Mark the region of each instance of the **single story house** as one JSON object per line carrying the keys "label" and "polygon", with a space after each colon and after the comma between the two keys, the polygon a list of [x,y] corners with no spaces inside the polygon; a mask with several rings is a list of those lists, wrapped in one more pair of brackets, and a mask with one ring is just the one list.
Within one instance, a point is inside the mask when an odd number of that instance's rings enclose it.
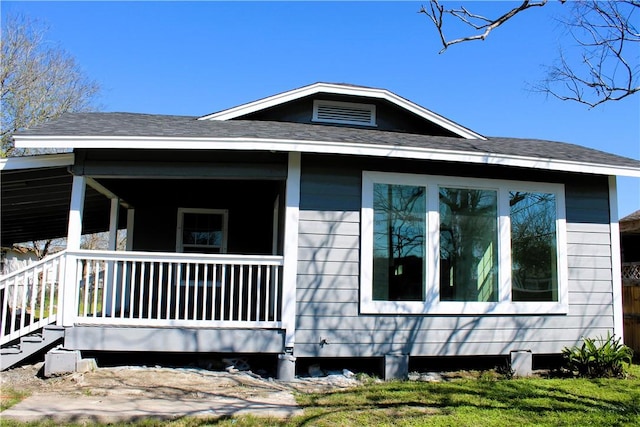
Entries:
{"label": "single story house", "polygon": [[[621,266],[617,211],[616,176],[640,177],[640,161],[566,143],[527,139],[486,137],[387,90],[343,84],[316,83],[200,117],[120,113],[73,113],[14,135],[15,145],[25,148],[67,149],[70,153],[2,159],[2,245],[39,238],[67,236],[67,249],[33,267],[2,279],[3,311],[22,305],[32,311],[33,325],[14,320],[1,342],[6,346],[38,327],[56,324],[65,349],[87,351],[277,354],[279,378],[291,378],[299,358],[382,358],[386,378],[406,376],[410,358],[437,356],[513,355],[530,367],[531,355],[559,354],[564,347],[580,344],[583,336],[622,335]],[[80,250],[81,234],[127,228],[127,249],[98,251]],[[55,267],[55,285],[26,289],[26,280]]]}

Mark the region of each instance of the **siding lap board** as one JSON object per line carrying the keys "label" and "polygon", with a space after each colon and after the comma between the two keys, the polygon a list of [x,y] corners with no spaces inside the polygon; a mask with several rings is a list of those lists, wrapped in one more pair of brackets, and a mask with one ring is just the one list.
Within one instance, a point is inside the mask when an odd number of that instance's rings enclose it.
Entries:
{"label": "siding lap board", "polygon": [[[429,315],[423,316],[363,315],[359,313],[359,276],[361,164],[356,161],[331,162],[311,156],[303,156],[300,205],[297,298],[296,355],[300,357],[371,357],[397,352],[418,356],[505,354],[514,349],[529,349],[536,353],[559,353],[563,347],[580,343],[582,337],[604,335],[613,328],[611,265],[611,251],[608,220],[608,190],[606,178],[598,180],[575,176],[552,174],[546,178],[550,182],[564,182],[566,187],[569,294],[569,313],[565,315],[524,315],[518,316],[496,315],[489,316]],[[322,339],[328,341],[327,345],[319,346]],[[491,177],[489,167],[484,177]]]}

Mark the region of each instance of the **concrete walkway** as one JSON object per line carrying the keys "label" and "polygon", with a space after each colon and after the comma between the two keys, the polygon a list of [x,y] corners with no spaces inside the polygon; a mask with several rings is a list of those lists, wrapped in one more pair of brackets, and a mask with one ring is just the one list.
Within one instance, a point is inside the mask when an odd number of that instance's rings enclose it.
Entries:
{"label": "concrete walkway", "polygon": [[263,396],[241,398],[202,393],[189,398],[156,398],[116,395],[97,396],[77,395],[62,395],[47,393],[36,393],[14,406],[0,413],[0,419],[28,422],[47,419],[62,423],[98,422],[103,423],[128,422],[143,419],[169,420],[184,417],[217,417],[250,414],[257,416],[284,418],[302,414],[302,410],[296,403],[292,394],[286,391],[282,391]]}

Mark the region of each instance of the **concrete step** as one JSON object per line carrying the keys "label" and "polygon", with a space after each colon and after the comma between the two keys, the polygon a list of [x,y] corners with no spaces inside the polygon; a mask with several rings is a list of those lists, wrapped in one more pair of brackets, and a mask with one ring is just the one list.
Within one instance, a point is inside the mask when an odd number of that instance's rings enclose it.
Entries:
{"label": "concrete step", "polygon": [[27,358],[37,353],[46,351],[52,347],[64,337],[64,328],[53,326],[47,326],[43,328],[41,333],[36,333],[20,338],[20,344],[4,348],[0,351],[3,356],[0,360],[0,371],[6,370]]}

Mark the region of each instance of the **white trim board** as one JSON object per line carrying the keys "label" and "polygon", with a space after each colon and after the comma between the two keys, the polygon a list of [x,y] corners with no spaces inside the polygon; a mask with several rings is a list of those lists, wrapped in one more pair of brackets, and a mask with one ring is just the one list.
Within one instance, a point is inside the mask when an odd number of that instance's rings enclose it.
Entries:
{"label": "white trim board", "polygon": [[548,170],[634,177],[640,177],[640,168],[621,166],[554,159],[507,155],[482,152],[471,152],[404,146],[397,146],[325,141],[255,138],[216,138],[132,137],[42,136],[26,136],[15,137],[16,146],[22,148],[59,148],[166,149],[197,150],[209,149],[224,150],[253,150],[310,153],[358,155],[381,157],[445,161],[508,166]]}
{"label": "white trim board", "polygon": [[385,100],[438,125],[466,139],[487,139],[481,135],[421,106],[384,89],[342,85],[320,82],[264,98],[221,111],[200,117],[199,120],[227,120],[239,117],[311,95],[321,93],[356,96]]}
{"label": "white trim board", "polygon": [[615,176],[609,176],[610,224],[611,251],[612,277],[613,314],[614,320],[613,334],[618,338],[624,341],[624,318],[622,296],[622,291],[621,254],[619,250],[612,250],[621,247],[618,213],[617,182]]}
{"label": "white trim board", "polygon": [[282,309],[281,314],[282,322],[286,332],[285,337],[285,350],[292,352],[295,344],[296,318],[296,287],[298,270],[299,228],[300,185],[301,173],[301,157],[299,153],[290,153],[288,161],[288,175],[286,184],[285,205],[285,213],[283,256],[284,262],[283,266],[282,289]]}
{"label": "white trim board", "polygon": [[63,154],[50,154],[30,156],[12,157],[0,159],[0,170],[16,170],[38,168],[42,168],[61,167],[73,165],[75,157],[74,153],[65,153]]}

